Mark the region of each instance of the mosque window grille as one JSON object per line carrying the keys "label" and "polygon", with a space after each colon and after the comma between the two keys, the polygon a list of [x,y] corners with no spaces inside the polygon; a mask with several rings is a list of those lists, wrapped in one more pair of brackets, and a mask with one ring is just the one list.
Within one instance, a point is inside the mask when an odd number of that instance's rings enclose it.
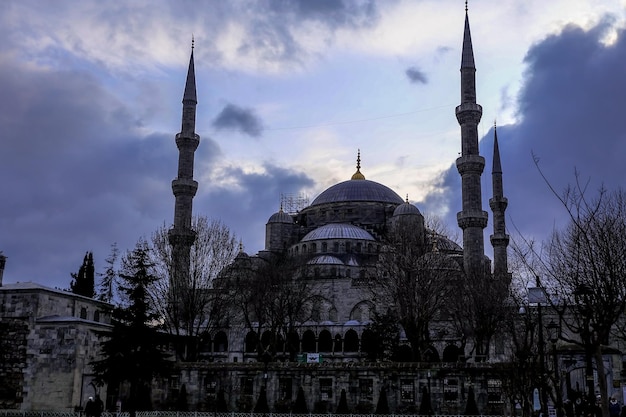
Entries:
{"label": "mosque window grille", "polygon": [[333,387],[333,382],[332,378],[319,378],[320,394],[320,400],[323,401],[327,401],[332,399]]}
{"label": "mosque window grille", "polygon": [[369,378],[365,379],[361,378],[363,379],[359,379],[359,401],[366,401],[371,402],[373,399],[373,379]]}
{"label": "mosque window grille", "polygon": [[401,401],[413,403],[415,399],[415,380],[403,379],[400,385],[400,395]]}

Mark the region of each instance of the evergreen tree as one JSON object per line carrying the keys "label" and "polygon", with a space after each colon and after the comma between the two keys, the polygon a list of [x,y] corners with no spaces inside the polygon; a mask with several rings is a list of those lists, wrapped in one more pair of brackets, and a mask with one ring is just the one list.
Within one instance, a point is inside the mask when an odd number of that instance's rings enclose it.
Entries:
{"label": "evergreen tree", "polygon": [[98,293],[96,298],[100,301],[111,303],[114,297],[115,284],[118,273],[116,266],[119,255],[119,250],[116,243],[111,244],[111,253],[105,260],[107,265],[104,272],[97,274],[101,277],[98,289]]}
{"label": "evergreen tree", "polygon": [[153,266],[150,260],[148,247],[146,241],[139,241],[133,251],[129,252],[122,261],[119,290],[121,302],[113,311],[113,328],[110,333],[103,335],[105,339],[101,343],[101,355],[103,359],[92,363],[94,371],[100,381],[107,383],[109,387],[115,387],[126,381],[130,387],[129,397],[125,404],[128,411],[151,410],[151,384],[154,376],[166,374],[168,368],[165,354],[158,349],[159,337],[156,328],[152,326],[157,317],[152,310],[148,301],[148,287],[156,279],[152,271]]}
{"label": "evergreen tree", "polygon": [[95,271],[92,252],[86,252],[83,263],[77,274],[73,273],[71,275],[73,279],[70,285],[70,291],[75,294],[81,295],[86,297],[93,298],[95,294],[94,287],[94,279]]}

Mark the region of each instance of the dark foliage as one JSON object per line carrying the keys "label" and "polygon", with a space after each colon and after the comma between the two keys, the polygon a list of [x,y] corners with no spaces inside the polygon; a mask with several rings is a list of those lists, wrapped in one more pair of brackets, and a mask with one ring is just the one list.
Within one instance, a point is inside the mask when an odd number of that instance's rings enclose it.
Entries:
{"label": "dark foliage", "polygon": [[265,387],[261,387],[261,390],[256,404],[254,408],[254,412],[257,413],[267,413],[269,412],[269,408],[267,400],[266,390]]}
{"label": "dark foliage", "polygon": [[381,388],[379,397],[375,412],[375,414],[388,414],[390,413],[387,396],[386,391],[385,387]]}
{"label": "dark foliage", "polygon": [[420,404],[419,413],[421,415],[433,415],[433,413],[431,401],[430,394],[426,386],[423,386],[422,391],[422,400]]}
{"label": "dark foliage", "polygon": [[339,403],[337,407],[336,414],[348,414],[351,412],[350,411],[348,407],[346,393],[345,389],[342,389],[341,392]]}
{"label": "dark foliage", "polygon": [[299,388],[297,396],[292,412],[294,414],[308,414],[308,409],[304,395],[304,391],[302,387],[299,387]]}
{"label": "dark foliage", "polygon": [[94,279],[95,271],[93,259],[93,255],[91,252],[87,252],[84,257],[83,263],[79,269],[78,274],[72,273],[71,275],[73,279],[70,285],[70,291],[75,294],[91,298],[93,298],[95,294],[94,285]]}
{"label": "dark foliage", "polygon": [[468,398],[466,406],[464,413],[464,415],[469,415],[473,416],[481,414],[479,413],[475,398],[474,390],[472,386],[470,386],[468,392]]}
{"label": "dark foliage", "polygon": [[126,410],[151,410],[151,384],[154,376],[166,374],[169,367],[164,353],[158,349],[160,339],[156,329],[151,325],[156,319],[148,302],[147,286],[155,279],[151,272],[152,265],[149,260],[148,251],[145,242],[139,242],[133,251],[128,253],[123,262],[123,270],[120,274],[121,281],[119,291],[124,298],[121,304],[113,310],[113,327],[110,332],[101,334],[102,339],[100,350],[102,359],[92,363],[94,372],[101,383],[106,383],[110,386],[116,386],[125,381],[130,385],[129,397],[125,402]]}

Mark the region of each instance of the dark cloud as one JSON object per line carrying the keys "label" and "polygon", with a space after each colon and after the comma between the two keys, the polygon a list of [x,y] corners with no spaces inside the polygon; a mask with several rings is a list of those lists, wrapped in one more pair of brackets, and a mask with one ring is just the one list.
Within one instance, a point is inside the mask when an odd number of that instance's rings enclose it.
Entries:
{"label": "dark cloud", "polygon": [[318,0],[314,1],[306,0],[280,0],[269,2],[270,9],[279,16],[293,16],[294,20],[300,21],[313,20],[324,24],[333,29],[345,26],[354,27],[370,26],[378,20],[378,13],[375,2],[370,0],[366,1],[354,0]]}
{"label": "dark cloud", "polygon": [[212,126],[219,130],[224,129],[232,129],[253,137],[257,137],[261,136],[263,130],[263,126],[261,121],[252,109],[244,108],[231,104],[227,104],[212,122]]}
{"label": "dark cloud", "polygon": [[414,66],[407,68],[405,72],[405,73],[411,82],[414,83],[427,84],[428,80],[426,76],[423,71],[422,71],[418,68]]}
{"label": "dark cloud", "polygon": [[232,227],[234,232],[239,235],[245,234],[244,244],[247,252],[251,254],[264,248],[265,230],[265,225],[270,216],[279,210],[281,194],[297,194],[303,189],[314,186],[314,181],[305,174],[270,164],[264,164],[264,173],[246,173],[241,168],[232,166],[223,171],[223,179],[227,179],[230,184],[235,183],[237,187],[214,187],[196,198],[194,202],[196,213],[203,214],[209,217],[219,217],[226,224]]}
{"label": "dark cloud", "polygon": [[[623,179],[626,175],[626,166],[623,161],[626,150],[626,131],[622,116],[623,96],[626,86],[623,70],[626,66],[626,37],[624,31],[618,32],[615,42],[607,46],[600,42],[609,26],[609,21],[587,31],[575,26],[566,27],[561,33],[547,38],[530,49],[526,57],[527,68],[523,87],[518,98],[519,123],[497,128],[504,176],[505,194],[508,198],[507,225],[512,236],[519,236],[518,231],[524,238],[542,241],[554,227],[561,227],[567,220],[566,214],[542,178],[533,161],[533,154],[538,157],[540,167],[553,187],[559,192],[575,182],[575,170],[579,171],[584,182],[589,181],[590,196],[594,195],[602,184],[611,189],[623,186]],[[483,209],[489,211],[488,199],[491,195],[491,164],[493,145],[493,127],[481,141],[481,153],[487,161],[483,178]],[[447,188],[447,193],[429,196],[423,204],[436,204],[444,197],[451,208],[448,224],[456,224],[455,213],[461,209],[460,186]],[[451,179],[459,176],[454,165],[442,177]],[[492,233],[490,225],[485,236]]]}

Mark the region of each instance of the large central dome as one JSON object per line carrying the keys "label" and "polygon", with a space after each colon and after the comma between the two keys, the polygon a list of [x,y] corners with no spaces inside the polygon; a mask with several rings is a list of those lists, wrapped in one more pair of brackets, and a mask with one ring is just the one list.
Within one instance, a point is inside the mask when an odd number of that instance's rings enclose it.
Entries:
{"label": "large central dome", "polygon": [[373,181],[362,179],[352,179],[334,185],[322,192],[310,205],[313,206],[321,204],[354,201],[364,201],[400,204],[405,202],[399,195],[389,188],[379,183]]}

